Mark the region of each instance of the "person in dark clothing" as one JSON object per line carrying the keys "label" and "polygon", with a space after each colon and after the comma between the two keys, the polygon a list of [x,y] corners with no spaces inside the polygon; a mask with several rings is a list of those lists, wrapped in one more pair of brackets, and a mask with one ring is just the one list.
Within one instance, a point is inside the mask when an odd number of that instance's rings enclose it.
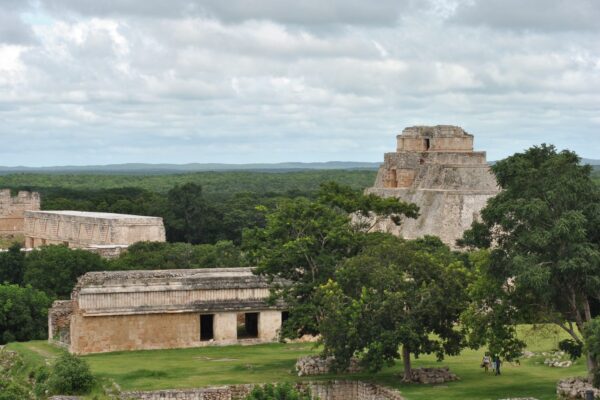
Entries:
{"label": "person in dark clothing", "polygon": [[499,375],[501,374],[500,370],[501,362],[500,357],[497,355],[495,355],[493,359],[494,368],[495,372],[495,375]]}

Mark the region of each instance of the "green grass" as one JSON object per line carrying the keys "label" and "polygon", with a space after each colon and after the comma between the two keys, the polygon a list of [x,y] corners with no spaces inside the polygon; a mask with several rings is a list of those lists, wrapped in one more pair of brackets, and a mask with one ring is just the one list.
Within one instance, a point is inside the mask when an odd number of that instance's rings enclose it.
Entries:
{"label": "green grass", "polygon": [[[258,383],[292,381],[300,379],[292,372],[296,359],[301,356],[319,352],[312,344],[267,344],[251,346],[234,346],[108,353],[85,356],[95,375],[103,382],[115,381],[125,390],[155,390],[169,388],[186,388],[239,383]],[[555,386],[557,381],[566,376],[585,375],[585,360],[578,360],[573,367],[563,369],[546,367],[543,363],[543,357],[521,360],[520,366],[503,363],[502,376],[486,375],[479,366],[484,349],[478,351],[466,350],[459,356],[447,358],[439,364],[433,356],[424,356],[414,362],[414,366],[447,366],[460,377],[461,381],[440,385],[408,385],[400,383],[401,363],[375,374],[365,373],[340,376],[328,375],[303,379],[357,379],[374,382],[398,388],[408,400],[442,399],[481,400],[531,396],[543,400],[555,399]],[[555,329],[548,327],[534,329],[528,326],[520,328],[520,335],[527,341],[529,351],[551,351],[564,336]],[[56,356],[61,351],[45,342],[35,341],[24,343],[12,343],[8,347],[21,353],[30,362],[43,362],[45,358]]]}

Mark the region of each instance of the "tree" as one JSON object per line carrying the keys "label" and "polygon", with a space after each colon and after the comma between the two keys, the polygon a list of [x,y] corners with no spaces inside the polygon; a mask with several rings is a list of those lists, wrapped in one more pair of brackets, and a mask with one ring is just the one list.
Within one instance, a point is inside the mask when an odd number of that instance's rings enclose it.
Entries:
{"label": "tree", "polygon": [[0,252],[0,283],[7,283],[22,284],[23,278],[25,259],[25,254],[21,251],[21,247],[20,243],[13,243],[10,247],[7,252]]}
{"label": "tree", "polygon": [[216,209],[208,204],[202,193],[202,186],[194,183],[187,183],[180,186],[177,185],[168,192],[168,203],[169,211],[165,220],[166,224],[167,237],[173,242],[186,242],[194,244],[203,243],[209,243],[217,240],[217,226],[219,225],[220,217]]}
{"label": "tree", "polygon": [[[489,273],[489,282],[495,285],[499,301],[511,305],[505,309],[520,314],[504,320],[524,320],[555,323],[571,336],[573,340],[581,344],[583,340],[580,333],[592,319],[592,301],[600,301],[600,193],[598,187],[591,179],[591,166],[580,165],[580,158],[574,153],[566,150],[559,152],[553,146],[543,144],[514,155],[497,163],[492,167],[502,191],[488,202],[487,206],[482,210],[482,221],[465,234],[462,244],[477,247],[491,247]],[[595,367],[594,357],[588,357],[588,369],[590,373]]]}
{"label": "tree", "polygon": [[319,292],[323,299],[320,327],[323,338],[325,355],[334,355],[337,369],[345,369],[349,364],[351,357],[356,356],[371,370],[376,371],[400,357],[399,350],[401,346],[404,366],[404,379],[409,381],[411,376],[411,355],[435,353],[440,360],[445,354],[456,355],[464,345],[463,332],[457,325],[461,313],[469,303],[465,291],[469,276],[467,269],[457,255],[453,254],[438,238],[432,237],[411,241],[406,241],[387,234],[384,239],[363,249],[359,254],[345,261],[332,280],[321,286]]}
{"label": "tree", "polygon": [[47,315],[48,309],[51,305],[52,299],[43,292],[29,287],[21,287],[17,285],[9,284],[0,284],[0,344],[4,344],[12,341],[24,341],[42,339],[47,337]]}
{"label": "tree", "polygon": [[78,277],[89,271],[99,271],[107,269],[106,261],[97,254],[88,251],[77,249],[70,249],[64,246],[51,245],[43,247],[38,250],[32,251],[26,258],[25,264],[24,283],[43,291],[50,296],[65,299],[69,298]]}
{"label": "tree", "polygon": [[515,359],[522,353],[526,343],[516,337],[516,328],[517,324],[524,321],[524,317],[515,306],[511,294],[512,287],[502,278],[495,275],[491,267],[489,250],[480,250],[469,253],[471,268],[471,277],[467,292],[470,302],[467,308],[461,316],[461,322],[468,330],[467,338],[470,347],[477,348],[487,344],[490,353],[508,360]]}
{"label": "tree", "polygon": [[215,244],[206,244],[194,245],[187,243],[145,242],[138,242],[128,247],[127,252],[122,253],[119,258],[109,261],[110,270],[157,269],[179,269],[202,268],[221,268],[245,266],[240,249],[229,241],[220,241]]}
{"label": "tree", "polygon": [[[317,319],[319,303],[315,296],[315,290],[333,276],[337,267],[344,259],[356,255],[367,238],[366,232],[352,223],[351,213],[367,206],[375,208],[383,202],[388,203],[389,199],[369,197],[369,205],[361,193],[332,183],[322,186],[316,200],[311,200],[301,197],[293,199],[281,199],[275,209],[267,213],[265,227],[245,230],[243,237],[243,247],[246,251],[250,265],[257,265],[257,272],[272,277],[283,278],[293,283],[291,286],[276,287],[274,295],[284,299],[289,309],[289,318],[284,325],[283,335],[293,337],[305,333],[318,333]],[[389,207],[388,211],[409,216],[416,216],[416,206],[407,204],[392,198],[395,206]]]}

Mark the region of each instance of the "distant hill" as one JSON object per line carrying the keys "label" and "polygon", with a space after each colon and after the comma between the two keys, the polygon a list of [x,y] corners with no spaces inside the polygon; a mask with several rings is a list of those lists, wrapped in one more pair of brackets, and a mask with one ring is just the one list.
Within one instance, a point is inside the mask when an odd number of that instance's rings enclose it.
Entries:
{"label": "distant hill", "polygon": [[582,161],[583,164],[588,164],[594,166],[600,166],[600,160],[593,159],[589,159],[583,158]]}
{"label": "distant hill", "polygon": [[[0,175],[4,175],[16,173],[68,173],[145,174],[162,174],[215,171],[246,171],[277,172],[311,170],[377,170],[381,163],[375,162],[332,161],[328,162],[314,162],[310,163],[296,162],[274,163],[231,164],[219,163],[160,164],[138,163],[80,166],[66,166],[32,167],[21,166],[11,167],[0,166]],[[596,170],[600,169],[600,160],[594,159],[582,159],[582,163],[592,165]],[[496,161],[489,161],[493,165]]]}
{"label": "distant hill", "polygon": [[152,174],[217,171],[267,171],[320,170],[376,170],[381,163],[372,162],[332,161],[330,162],[320,162],[308,163],[296,162],[274,163],[232,164],[210,163],[168,164],[156,164],[134,163],[105,165],[73,166],[31,167],[20,166],[14,167],[6,167],[0,166],[0,175],[16,173],[107,173],[112,174],[117,173]]}

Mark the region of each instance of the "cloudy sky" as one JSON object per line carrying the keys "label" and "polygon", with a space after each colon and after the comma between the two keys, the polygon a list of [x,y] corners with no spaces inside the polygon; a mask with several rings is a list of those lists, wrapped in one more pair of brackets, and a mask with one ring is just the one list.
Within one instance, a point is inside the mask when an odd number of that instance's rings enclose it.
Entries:
{"label": "cloudy sky", "polygon": [[228,163],[343,160],[378,161],[395,146],[395,135],[408,125],[458,124],[476,136],[476,148],[488,151],[488,159],[498,159],[542,141],[577,151],[583,157],[600,159],[600,0],[293,0],[101,0],[0,0],[0,165],[31,165],[102,164],[128,162],[224,162]]}

